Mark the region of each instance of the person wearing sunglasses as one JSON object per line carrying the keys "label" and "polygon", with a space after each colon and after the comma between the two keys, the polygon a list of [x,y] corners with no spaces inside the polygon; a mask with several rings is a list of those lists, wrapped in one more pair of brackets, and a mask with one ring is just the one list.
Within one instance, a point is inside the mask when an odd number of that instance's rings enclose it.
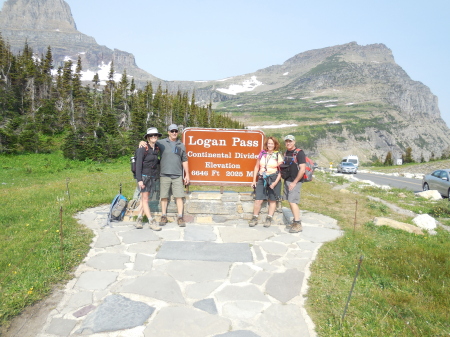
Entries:
{"label": "person wearing sunglasses", "polygon": [[[171,124],[168,128],[168,137],[157,142],[161,150],[160,192],[161,200],[161,208],[162,214],[160,222],[160,226],[164,226],[168,222],[167,217],[167,209],[170,188],[176,201],[177,209],[177,222],[179,227],[185,227],[186,224],[183,218],[183,209],[184,185],[189,185],[189,171],[185,145],[178,139],[178,126],[175,124]],[[184,172],[184,179],[183,176],[183,170]]]}

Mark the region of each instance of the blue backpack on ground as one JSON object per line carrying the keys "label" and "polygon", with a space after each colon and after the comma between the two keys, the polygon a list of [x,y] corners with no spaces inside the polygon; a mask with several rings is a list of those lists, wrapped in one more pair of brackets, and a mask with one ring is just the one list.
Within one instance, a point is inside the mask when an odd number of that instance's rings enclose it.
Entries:
{"label": "blue backpack on ground", "polygon": [[126,211],[126,209],[128,202],[127,198],[121,194],[122,186],[122,184],[120,184],[120,188],[119,193],[114,198],[111,204],[109,212],[107,217],[107,221],[105,226],[108,225],[112,228],[111,222],[116,221],[122,221]]}

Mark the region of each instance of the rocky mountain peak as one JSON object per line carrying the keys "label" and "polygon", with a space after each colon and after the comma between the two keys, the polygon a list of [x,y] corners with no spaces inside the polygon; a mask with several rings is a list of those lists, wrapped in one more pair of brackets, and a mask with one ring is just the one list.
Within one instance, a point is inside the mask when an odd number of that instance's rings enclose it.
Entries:
{"label": "rocky mountain peak", "polygon": [[0,14],[0,27],[4,29],[13,30],[32,30],[49,31],[53,30],[60,31],[72,31],[76,30],[76,25],[69,6],[65,1],[61,0],[7,0],[4,4]]}

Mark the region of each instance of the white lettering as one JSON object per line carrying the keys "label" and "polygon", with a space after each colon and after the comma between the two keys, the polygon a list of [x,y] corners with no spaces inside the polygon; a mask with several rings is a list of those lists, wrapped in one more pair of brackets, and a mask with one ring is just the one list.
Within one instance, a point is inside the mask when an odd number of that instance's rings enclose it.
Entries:
{"label": "white lettering", "polygon": [[240,169],[240,165],[238,164],[227,163],[225,164],[216,164],[212,162],[205,162],[205,167],[208,168],[227,168]]}
{"label": "white lettering", "polygon": [[197,138],[199,139],[194,139],[194,136],[188,136],[189,140],[188,145],[198,145],[202,146],[202,144],[204,148],[209,148],[212,146],[226,146],[226,141],[222,139],[216,140],[218,139],[205,139]]}
{"label": "white lettering", "polygon": [[239,146],[237,145],[244,147],[258,147],[259,143],[259,141],[254,141],[250,140],[244,141],[246,140],[241,140],[241,139],[237,137],[233,137],[233,142],[232,146]]}
{"label": "white lettering", "polygon": [[236,152],[235,154],[235,158],[241,158],[246,159],[246,158],[251,159],[255,159],[259,156],[257,154],[251,153],[243,154],[245,153],[240,153]]}

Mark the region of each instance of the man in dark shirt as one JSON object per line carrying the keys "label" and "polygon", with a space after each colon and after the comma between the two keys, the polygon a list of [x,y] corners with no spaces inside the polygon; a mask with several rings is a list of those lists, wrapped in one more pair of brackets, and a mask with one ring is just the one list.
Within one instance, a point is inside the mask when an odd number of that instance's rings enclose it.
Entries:
{"label": "man in dark shirt", "polygon": [[290,175],[284,182],[284,199],[288,201],[294,217],[289,232],[292,233],[297,233],[302,231],[302,224],[300,218],[300,210],[298,205],[300,201],[300,195],[303,178],[305,172],[306,166],[305,154],[303,150],[299,150],[295,158],[293,158],[296,147],[294,135],[288,135],[284,138],[287,151],[285,154],[284,163],[289,165]]}

